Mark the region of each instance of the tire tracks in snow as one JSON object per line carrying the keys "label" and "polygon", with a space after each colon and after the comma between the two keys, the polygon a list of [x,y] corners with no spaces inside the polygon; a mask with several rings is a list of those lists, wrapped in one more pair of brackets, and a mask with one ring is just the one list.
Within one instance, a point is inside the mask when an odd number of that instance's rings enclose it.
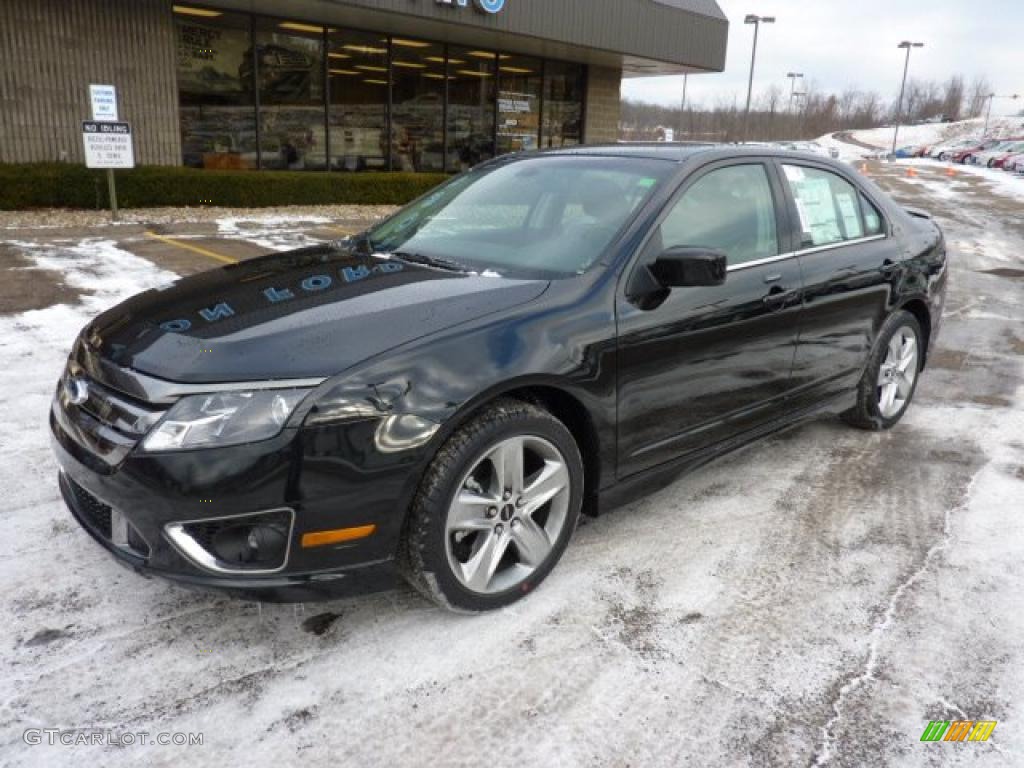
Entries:
{"label": "tire tracks in snow", "polygon": [[967,511],[973,488],[978,477],[992,461],[988,459],[975,469],[964,491],[961,502],[955,507],[947,507],[944,517],[943,535],[926,553],[919,566],[897,586],[890,596],[883,617],[873,625],[870,635],[869,649],[860,672],[847,679],[831,702],[833,714],[822,728],[822,736],[819,748],[813,756],[810,765],[816,768],[827,765],[834,755],[833,749],[836,742],[835,729],[844,718],[843,706],[847,697],[865,685],[874,681],[883,642],[894,623],[904,595],[924,577],[940,553],[947,549],[952,537],[952,525],[954,513]]}

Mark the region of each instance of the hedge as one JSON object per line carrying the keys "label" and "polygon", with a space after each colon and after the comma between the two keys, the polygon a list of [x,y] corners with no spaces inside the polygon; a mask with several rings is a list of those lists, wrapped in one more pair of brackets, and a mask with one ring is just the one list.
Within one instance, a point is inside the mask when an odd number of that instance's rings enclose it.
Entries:
{"label": "hedge", "polygon": [[[287,205],[352,204],[403,204],[426,192],[446,178],[443,174],[394,173],[378,172],[356,173],[227,171],[151,166],[116,171],[117,194],[120,207],[188,206],[261,207]],[[20,210],[51,207],[96,209],[109,207],[105,173],[69,163],[0,164],[0,210]]]}

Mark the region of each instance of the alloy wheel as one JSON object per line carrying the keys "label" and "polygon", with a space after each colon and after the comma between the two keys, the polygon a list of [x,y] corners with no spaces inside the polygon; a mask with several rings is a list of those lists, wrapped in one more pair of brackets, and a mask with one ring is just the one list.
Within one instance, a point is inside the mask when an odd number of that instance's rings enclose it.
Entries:
{"label": "alloy wheel", "polygon": [[516,436],[503,440],[489,449],[475,461],[460,483],[448,510],[445,526],[446,553],[452,572],[464,587],[477,594],[496,594],[519,586],[546,562],[567,523],[571,491],[570,475],[566,460],[552,442],[536,436]]}
{"label": "alloy wheel", "polygon": [[919,352],[917,336],[911,328],[902,325],[893,335],[889,342],[885,358],[880,367],[878,382],[878,410],[885,419],[893,418],[901,412],[912,394],[919,368]]}

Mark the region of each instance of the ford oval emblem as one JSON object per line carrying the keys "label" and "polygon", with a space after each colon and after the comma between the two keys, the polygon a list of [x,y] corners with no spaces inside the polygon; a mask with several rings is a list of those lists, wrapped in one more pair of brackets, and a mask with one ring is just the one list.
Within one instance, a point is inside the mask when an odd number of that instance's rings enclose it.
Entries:
{"label": "ford oval emblem", "polygon": [[80,405],[86,402],[89,397],[89,391],[87,382],[84,379],[76,377],[66,381],[65,388],[69,402],[75,405]]}

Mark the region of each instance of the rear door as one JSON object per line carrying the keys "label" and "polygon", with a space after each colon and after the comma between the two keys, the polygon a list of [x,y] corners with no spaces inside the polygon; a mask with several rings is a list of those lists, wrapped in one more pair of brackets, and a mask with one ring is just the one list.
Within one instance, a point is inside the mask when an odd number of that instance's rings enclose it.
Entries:
{"label": "rear door", "polygon": [[619,477],[624,477],[736,437],[782,415],[791,385],[790,374],[797,335],[801,287],[799,266],[788,245],[784,195],[770,160],[747,159],[710,166],[691,175],[655,227],[632,269],[657,258],[667,248],[684,245],[715,248],[728,254],[728,274],[724,286],[673,289],[658,306],[646,306],[620,292],[617,311],[619,327],[618,360]]}
{"label": "rear door", "polygon": [[804,302],[793,372],[794,395],[803,407],[852,389],[858,382],[877,331],[885,317],[891,291],[905,257],[880,210],[851,178],[832,169],[808,163],[779,161],[781,175],[792,214],[804,287]]}

